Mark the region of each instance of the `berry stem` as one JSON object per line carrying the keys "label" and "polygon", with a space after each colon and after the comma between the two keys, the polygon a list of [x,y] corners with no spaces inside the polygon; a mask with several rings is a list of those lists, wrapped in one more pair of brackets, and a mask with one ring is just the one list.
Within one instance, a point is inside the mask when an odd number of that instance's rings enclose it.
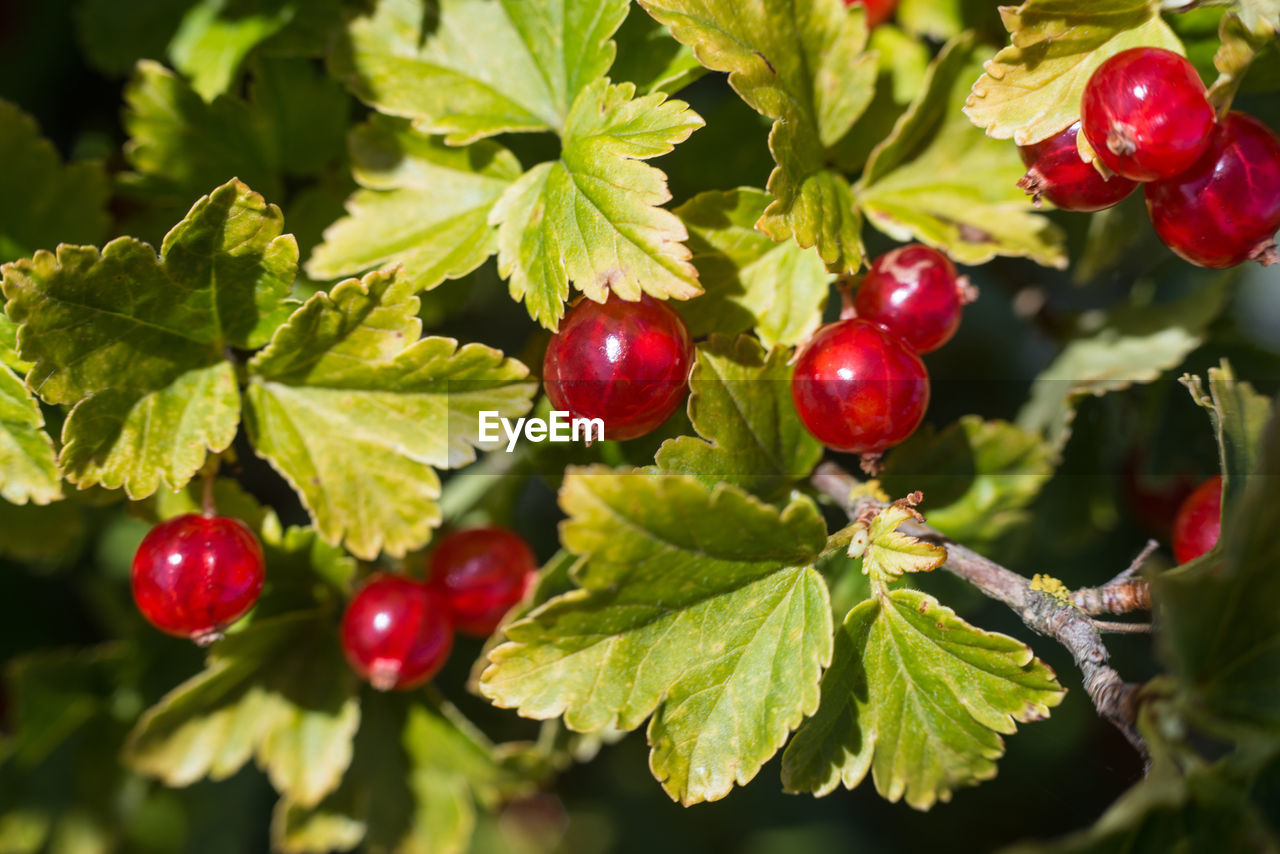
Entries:
{"label": "berry stem", "polygon": [[216,477],[218,466],[218,458],[214,457],[210,464],[206,465],[201,473],[202,479],[202,510],[204,515],[208,517],[218,516],[215,494]]}
{"label": "berry stem", "polygon": [[857,318],[858,314],[855,303],[856,286],[861,283],[862,276],[841,275],[836,281],[836,286],[840,294],[841,304],[840,320],[848,320]]}

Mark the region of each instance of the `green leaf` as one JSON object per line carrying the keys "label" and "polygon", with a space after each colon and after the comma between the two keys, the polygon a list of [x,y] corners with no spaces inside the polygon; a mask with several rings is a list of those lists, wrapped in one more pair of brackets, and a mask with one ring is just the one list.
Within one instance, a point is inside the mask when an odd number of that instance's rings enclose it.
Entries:
{"label": "green leaf", "polygon": [[972,546],[991,542],[1029,519],[1028,507],[1054,472],[1052,454],[1043,437],[1003,421],[985,421],[978,415],[965,416],[939,433],[926,425],[890,453],[881,476],[883,488],[891,495],[903,495],[919,489],[925,497],[920,509],[927,514],[930,525],[954,540]]}
{"label": "green leaf", "polygon": [[[238,2],[233,10],[226,9],[229,0],[200,0],[184,16],[169,45],[169,53],[175,67],[190,79],[194,90],[207,101],[227,91],[244,60],[255,47],[285,27],[295,14],[295,5],[284,0],[256,0],[250,3]],[[235,15],[225,15],[229,11],[234,11]]]}
{"label": "green leaf", "polygon": [[1001,9],[1002,17],[1013,42],[998,53],[975,84],[963,112],[994,139],[1012,139],[1019,145],[1028,145],[1051,137],[1078,120],[1083,89],[1094,70],[1112,55],[1133,47],[1154,46],[1183,53],[1181,42],[1160,16],[1157,0],[1096,0],[1086,5],[1065,0],[1029,0],[1018,7]]}
{"label": "green leaf", "polygon": [[365,849],[400,854],[437,854],[467,851],[475,818],[474,798],[497,784],[509,784],[507,772],[495,763],[490,745],[452,710],[433,703],[406,703],[403,697],[366,691],[362,699],[362,722],[356,737],[355,756],[339,788],[313,808],[305,808],[285,798],[278,803],[272,829],[274,846],[288,854],[350,850],[364,843]]}
{"label": "green leaf", "polygon": [[694,475],[711,489],[718,482],[729,483],[765,497],[774,497],[794,481],[805,478],[822,457],[822,447],[800,423],[791,400],[789,350],[777,347],[767,354],[755,339],[715,336],[699,347],[690,380],[689,416],[700,437],[683,436],[664,442],[655,459],[661,471]]}
{"label": "green leaf", "polygon": [[633,82],[640,93],[662,92],[673,94],[703,76],[705,71],[689,47],[676,41],[664,27],[637,7],[633,7],[615,37],[617,57],[610,70],[610,78],[618,82]]}
{"label": "green leaf", "polygon": [[871,771],[877,791],[889,801],[903,800],[916,809],[928,809],[938,801],[948,801],[957,788],[995,777],[997,760],[1004,752],[1002,735],[1013,734],[1016,723],[1044,719],[1065,693],[1050,670],[1021,641],[972,627],[933,598],[917,590],[901,589],[867,600],[852,610],[837,634],[833,662],[822,679],[822,702],[816,714],[801,726],[783,756],[783,781],[787,791],[827,794],[841,784],[852,789]]}
{"label": "green leaf", "polygon": [[248,101],[226,94],[207,102],[184,80],[158,63],[143,60],[126,88],[124,126],[130,138],[124,153],[134,171],[121,178],[128,192],[153,204],[184,206],[212,187],[238,177],[273,200],[283,195],[285,175],[314,175],[342,156],[351,101],[339,85],[304,59],[270,58],[253,62]]}
{"label": "green leaf", "polygon": [[498,225],[499,272],[509,278],[512,298],[524,300],[531,316],[549,329],[556,329],[571,282],[588,297],[601,303],[612,293],[625,300],[637,301],[644,292],[659,298],[688,299],[700,293],[689,250],[682,243],[688,235],[678,216],[657,206],[671,199],[663,173],[641,161],[665,154],[703,124],[683,101],[667,100],[661,92],[634,99],[634,84],[611,85],[603,77],[582,90],[567,119],[560,160],[535,166],[506,190],[490,214],[490,222]]}
{"label": "green leaf", "polygon": [[104,248],[66,246],[2,268],[8,315],[19,324],[19,355],[36,363],[27,380],[48,404],[76,404],[64,425],[62,464],[66,477],[82,487],[99,484],[123,488],[134,500],[151,494],[162,484],[178,489],[201,467],[207,451],[221,452],[233,441],[239,416],[239,396],[233,369],[224,354],[228,347],[251,349],[262,345],[290,306],[286,299],[296,269],[297,247],[291,236],[282,236],[282,214],[243,184],[232,181],[197,202],[187,217],[167,234],[158,257],[150,246],[127,237],[114,240]]}
{"label": "green leaf", "polygon": [[1015,420],[1020,429],[1043,434],[1056,457],[1067,444],[1078,398],[1087,394],[1098,396],[1154,380],[1178,365],[1204,341],[1209,326],[1223,309],[1231,290],[1232,278],[1228,273],[1180,300],[1161,305],[1123,306],[1100,318],[1094,326],[1067,344],[1054,361],[1036,379],[1030,397]]}
{"label": "green leaf", "polygon": [[344,660],[328,615],[305,612],[259,621],[219,643],[210,654],[207,668],[175,689],[142,716],[126,744],[124,759],[130,766],[171,786],[186,786],[202,778],[225,779],[238,771],[252,756],[265,771],[276,789],[297,803],[315,804],[337,787],[352,758],[352,743],[359,721],[359,707],[354,692],[356,680]]}
{"label": "green leaf", "polygon": [[0,172],[0,197],[6,201],[0,208],[0,263],[27,256],[41,249],[52,249],[60,243],[94,243],[105,235],[108,223],[106,208],[109,192],[108,180],[99,162],[63,164],[54,146],[42,137],[34,121],[12,104],[0,99],[0,162],[5,166]]}
{"label": "green leaf", "polygon": [[1255,33],[1265,32],[1269,29],[1273,33],[1280,31],[1280,3],[1275,0],[1231,0],[1230,4],[1246,28]]}
{"label": "green leaf", "polygon": [[127,14],[122,14],[118,0],[81,0],[75,6],[76,36],[85,56],[94,67],[113,76],[127,76],[133,69],[138,60],[143,58],[158,59],[164,56],[169,43],[185,15],[197,0],[131,0]]}
{"label": "green leaf", "polygon": [[898,530],[903,523],[916,517],[911,510],[898,503],[885,508],[872,519],[868,532],[868,541],[863,558],[863,570],[876,582],[884,583],[901,577],[902,573],[915,573],[932,571],[944,563],[947,555],[944,547],[922,541]]}
{"label": "green leaf", "polygon": [[472,461],[479,443],[478,413],[489,409],[511,418],[527,413],[534,389],[525,366],[490,348],[439,337],[419,339],[418,301],[409,282],[392,271],[343,282],[330,293],[318,292],[277,331],[272,342],[250,362],[247,425],[255,449],[295,487],[325,541],[345,544],[358,558],[373,559],[381,550],[398,556],[425,544],[440,521],[438,468],[457,467]]}
{"label": "green leaf", "polygon": [[30,371],[32,365],[20,359],[17,354],[17,324],[10,320],[7,315],[0,311],[0,364],[13,370],[13,372],[23,376]]}
{"label": "green leaf", "polygon": [[306,58],[260,58],[250,64],[251,76],[248,88],[248,103],[263,131],[273,155],[272,165],[286,176],[308,176],[321,174],[343,157],[345,150],[353,101],[340,85]]}
{"label": "green leaf", "polygon": [[825,526],[812,502],[798,499],[781,512],[726,484],[712,489],[694,478],[680,475],[638,476],[632,472],[596,468],[572,470],[562,485],[560,501],[569,518],[561,529],[564,547],[588,559],[573,574],[579,589],[555,598],[504,630],[510,641],[492,650],[479,689],[496,704],[540,720],[561,716],[574,731],[632,730],[652,714],[648,730],[651,769],[670,795],[685,805],[725,797],[735,784],[747,783],[805,715],[817,708],[817,679],[830,654],[831,617],[825,584],[810,565],[825,545]]}
{"label": "green leaf", "polygon": [[855,10],[851,15],[840,0],[640,0],[640,6],[669,28],[677,40],[691,46],[700,63],[713,70],[728,72],[730,84],[751,107],[775,121],[769,143],[777,166],[767,183],[774,200],[757,224],[760,230],[778,242],[794,237],[802,248],[816,246],[824,263],[837,270],[854,271],[862,264],[861,221],[846,179],[827,168],[829,150],[843,137],[872,99],[877,71],[875,55],[864,53],[867,37],[864,14]]}
{"label": "green leaf", "polygon": [[497,199],[521,174],[520,164],[511,153],[497,143],[483,142],[463,148],[448,148],[436,137],[425,136],[403,120],[374,115],[371,121],[356,128],[350,138],[353,173],[361,188],[347,201],[347,215],[325,230],[325,242],[316,249],[307,264],[308,275],[321,280],[359,273],[399,263],[417,291],[432,288],[447,278],[458,278],[475,269],[496,250],[496,230],[489,223],[490,212]]}
{"label": "green leaf", "polygon": [[868,107],[845,135],[831,150],[830,158],[844,173],[853,174],[863,170],[876,146],[891,134],[897,121],[923,90],[934,53],[926,43],[906,34],[891,23],[878,25],[871,33],[869,49],[879,54],[874,95]]}
{"label": "green leaf", "polygon": [[356,96],[383,113],[410,118],[423,132],[446,135],[448,145],[463,145],[487,136],[518,131],[566,130],[571,110],[580,92],[606,74],[616,54],[611,37],[628,13],[627,0],[599,0],[587,3],[570,0],[441,0],[436,4],[417,0],[383,0],[372,15],[355,19],[349,27],[349,39],[339,46],[332,66]]}
{"label": "green leaf", "polygon": [[12,504],[47,504],[62,497],[59,472],[55,459],[52,441],[44,429],[44,418],[37,401],[18,376],[5,367],[0,366],[0,497]]}
{"label": "green leaf", "polygon": [[933,62],[921,94],[896,124],[892,134],[874,150],[855,193],[866,217],[877,228],[899,241],[918,240],[944,250],[961,264],[980,265],[998,255],[1029,258],[1045,266],[1066,267],[1065,235],[1045,217],[1035,213],[1031,202],[1016,184],[1026,170],[1015,147],[986,137],[966,121],[960,111],[968,92],[968,81],[980,70],[982,50],[968,34],[951,41]]}
{"label": "green leaf", "polygon": [[803,250],[792,241],[777,243],[753,228],[769,204],[769,195],[749,187],[725,192],[717,191],[703,192],[675,210],[690,233],[688,244],[704,295],[676,306],[696,339],[712,332],[734,334],[752,329],[767,348],[776,344],[795,345],[807,339],[820,325],[830,286],[825,266],[815,252]]}
{"label": "green leaf", "polygon": [[125,103],[124,126],[129,138],[124,153],[135,172],[122,178],[131,190],[173,205],[186,204],[188,199],[233,178],[239,178],[271,198],[279,198],[283,192],[271,143],[260,119],[246,102],[226,95],[207,104],[184,80],[158,63],[148,60],[140,62],[124,93]]}
{"label": "green leaf", "polygon": [[[1184,704],[1197,723],[1228,736],[1257,733],[1280,740],[1280,625],[1274,609],[1280,595],[1280,575],[1274,570],[1280,560],[1280,547],[1274,534],[1280,524],[1280,422],[1275,405],[1225,373],[1210,372],[1213,411],[1224,455],[1224,474],[1228,486],[1219,545],[1199,559],[1152,578],[1154,600],[1162,629],[1162,649],[1181,688]],[[1258,426],[1265,417],[1271,422],[1264,434]]]}
{"label": "green leaf", "polygon": [[208,451],[219,453],[231,445],[238,427],[241,400],[232,363],[219,360],[206,367],[189,369],[165,387],[143,392],[111,389],[93,394],[76,405],[63,425],[63,448],[59,460],[69,479],[82,487],[97,484],[111,489],[124,488],[132,499],[149,496],[164,484],[173,487],[183,485],[203,466]]}
{"label": "green leaf", "polygon": [[1261,460],[1265,451],[1263,439],[1273,411],[1272,400],[1258,393],[1248,382],[1237,379],[1231,366],[1224,360],[1220,367],[1210,368],[1207,373],[1208,394],[1204,389],[1199,377],[1184,375],[1180,380],[1190,391],[1195,402],[1205,410],[1209,417],[1216,437],[1227,505],[1233,505],[1248,483],[1251,475],[1264,471]]}

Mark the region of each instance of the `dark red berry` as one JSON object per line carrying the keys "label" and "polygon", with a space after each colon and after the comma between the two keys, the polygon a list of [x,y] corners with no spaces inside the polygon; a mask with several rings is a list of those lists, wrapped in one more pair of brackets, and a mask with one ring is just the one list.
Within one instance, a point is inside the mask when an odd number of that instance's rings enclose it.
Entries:
{"label": "dark red berry", "polygon": [[512,531],[497,526],[460,531],[444,538],[431,556],[428,574],[433,585],[443,592],[455,626],[462,633],[483,637],[492,634],[508,611],[521,600],[536,574],[535,557],[525,541]]}
{"label": "dark red berry", "polygon": [[1172,177],[1192,166],[1206,150],[1215,122],[1215,114],[1206,97],[1206,89],[1194,67],[1184,57],[1162,48],[1146,47],[1123,51],[1109,58],[1097,68],[1086,85],[1082,102],[1083,131],[1099,159],[1113,172],[1136,181],[1149,181]]}
{"label": "dark red berry", "polygon": [[424,684],[438,672],[448,658],[453,643],[453,629],[444,595],[426,584],[402,576],[380,573],[369,578],[349,603],[342,620],[341,635],[343,649],[352,668],[378,690],[407,690]]}
{"label": "dark red berry", "polygon": [[1275,235],[1280,226],[1280,139],[1270,128],[1246,114],[1231,112],[1222,122],[1205,154],[1191,169],[1172,179],[1148,184],[1145,190],[1149,215],[1161,239],[1177,254],[1196,265],[1224,269],[1254,258],[1265,265],[1277,262]]}
{"label": "dark red berry", "polygon": [[548,345],[543,366],[543,384],[554,408],[582,418],[598,418],[604,422],[604,437],[623,441],[650,433],[674,413],[685,395],[694,351],[684,320],[665,303],[644,295],[637,303],[611,297],[603,304],[585,299],[569,312]]}
{"label": "dark red berry", "polygon": [[1173,551],[1179,564],[1188,562],[1206,553],[1217,543],[1220,533],[1222,477],[1216,476],[1201,484],[1183,503],[1174,522],[1173,535]]}
{"label": "dark red berry", "polygon": [[1137,522],[1148,532],[1163,539],[1171,537],[1173,522],[1179,508],[1196,486],[1195,480],[1185,474],[1154,476],[1143,471],[1141,449],[1135,449],[1127,458],[1121,471],[1121,485],[1131,513]]}
{"label": "dark red berry", "polygon": [[219,639],[221,630],[246,614],[257,601],[264,582],[264,557],[256,536],[239,519],[191,514],[174,518],[156,526],[143,539],[133,559],[131,575],[133,596],[141,614],[155,627],[169,634],[191,638],[201,644]]}
{"label": "dark red berry", "polygon": [[1137,183],[1119,175],[1104,178],[1094,165],[1086,162],[1079,155],[1076,142],[1081,122],[1076,122],[1064,131],[1041,142],[1019,148],[1022,159],[1029,171],[1017,184],[1035,199],[1037,206],[1042,197],[1062,210],[1081,212],[1099,211],[1116,205],[1134,191]]}
{"label": "dark red berry", "polygon": [[898,0],[845,0],[845,4],[848,8],[859,4],[866,8],[867,21],[869,27],[877,26],[890,18],[895,10]]}
{"label": "dark red berry", "polygon": [[907,438],[921,422],[929,401],[930,390],[927,370],[913,349],[882,326],[863,318],[835,322],[819,329],[797,356],[792,384],[793,402],[804,425],[820,442],[836,450],[874,456]]}
{"label": "dark red berry", "polygon": [[958,277],[955,267],[945,255],[926,246],[910,245],[892,251],[876,259],[858,289],[854,304],[857,316],[881,324],[922,354],[936,350],[952,338],[959,326],[964,305],[969,301],[967,280]]}

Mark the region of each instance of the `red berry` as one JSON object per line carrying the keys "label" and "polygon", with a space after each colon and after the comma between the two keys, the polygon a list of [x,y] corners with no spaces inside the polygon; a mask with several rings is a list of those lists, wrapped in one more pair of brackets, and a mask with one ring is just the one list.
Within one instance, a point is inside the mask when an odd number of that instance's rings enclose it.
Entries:
{"label": "red berry", "polygon": [[351,600],[343,617],[341,631],[342,646],[352,668],[378,690],[405,690],[417,687],[429,681],[443,666],[452,648],[453,630],[444,595],[425,584],[402,576],[381,573],[371,576]]}
{"label": "red berry", "polygon": [[241,521],[229,518],[191,514],[173,518],[156,526],[143,538],[132,563],[131,579],[134,599],[142,615],[160,631],[206,643],[219,639],[221,630],[246,614],[259,598],[264,579],[264,558],[258,539]]}
{"label": "red berry", "polygon": [[1138,523],[1149,532],[1166,540],[1171,535],[1173,522],[1179,508],[1196,486],[1195,480],[1184,474],[1169,475],[1161,477],[1148,475],[1142,469],[1142,451],[1136,448],[1127,458],[1121,471],[1121,485],[1131,513]]}
{"label": "red berry", "polygon": [[1115,174],[1108,180],[1091,164],[1084,161],[1079,154],[1076,142],[1081,122],[1076,122],[1064,131],[1041,142],[1018,148],[1028,171],[1018,184],[1039,203],[1041,196],[1062,210],[1081,212],[1099,211],[1115,205],[1131,194],[1137,183]]}
{"label": "red berry", "polygon": [[819,441],[836,450],[873,456],[906,439],[920,424],[930,397],[928,374],[918,355],[905,342],[882,326],[862,318],[839,321],[820,328],[797,356],[792,385],[793,402],[804,425]]}
{"label": "red berry", "polygon": [[921,354],[936,350],[952,338],[960,324],[963,307],[967,300],[967,282],[960,279],[953,264],[945,255],[931,248],[919,245],[910,245],[892,251],[876,259],[857,292],[854,306],[857,316],[885,326]]}
{"label": "red berry", "polygon": [[848,8],[859,4],[865,6],[866,10],[868,26],[873,27],[877,26],[890,18],[895,10],[898,0],[845,0],[845,4]]}
{"label": "red berry", "polygon": [[1149,181],[1172,177],[1192,166],[1206,150],[1215,121],[1215,113],[1206,98],[1206,89],[1194,67],[1182,56],[1161,48],[1143,47],[1119,52],[1100,65],[1085,86],[1082,104],[1083,131],[1101,162],[1118,175],[1137,181]]}
{"label": "red berry", "polygon": [[571,310],[548,345],[543,366],[543,383],[554,409],[569,412],[573,417],[602,419],[607,439],[626,440],[650,433],[674,413],[685,395],[694,352],[688,330],[680,316],[665,303],[644,295],[637,303],[612,298],[601,304],[586,299]]}
{"label": "red berry", "polygon": [[513,532],[499,526],[461,531],[444,538],[431,556],[428,574],[432,583],[444,594],[455,626],[461,632],[482,637],[492,634],[508,611],[521,600],[536,574],[535,557],[525,541]]}
{"label": "red berry", "polygon": [[1232,111],[1221,123],[1207,152],[1190,170],[1172,179],[1148,184],[1145,191],[1149,215],[1161,239],[1177,254],[1196,265],[1213,268],[1227,268],[1253,258],[1265,264],[1276,263],[1275,235],[1280,226],[1280,139],[1270,128],[1250,116]]}
{"label": "red berry", "polygon": [[1216,476],[1201,484],[1183,503],[1175,519],[1173,531],[1173,551],[1179,564],[1188,562],[1206,553],[1217,543],[1220,533],[1222,476]]}

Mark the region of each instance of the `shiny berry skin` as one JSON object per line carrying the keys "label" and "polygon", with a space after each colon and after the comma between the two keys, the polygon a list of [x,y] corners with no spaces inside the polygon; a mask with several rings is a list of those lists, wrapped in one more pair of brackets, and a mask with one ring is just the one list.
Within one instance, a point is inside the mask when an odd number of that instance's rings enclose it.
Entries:
{"label": "shiny berry skin", "polygon": [[1215,112],[1206,99],[1206,89],[1194,67],[1181,55],[1161,48],[1145,47],[1123,51],[1109,58],[1096,69],[1085,88],[1082,101],[1082,129],[1101,162],[1115,173],[1135,181],[1149,181],[1172,177],[1191,167],[1205,151],[1215,124]]}
{"label": "shiny berry skin", "polygon": [[446,662],[453,644],[453,628],[444,595],[427,584],[402,576],[379,573],[369,578],[348,604],[341,626],[341,642],[348,661],[354,671],[380,691],[412,689],[428,682]]}
{"label": "shiny berry skin", "polygon": [[1201,484],[1182,504],[1175,519],[1173,531],[1173,548],[1175,557],[1180,565],[1207,553],[1217,542],[1220,534],[1222,481],[1221,476],[1216,476]]}
{"label": "shiny berry skin", "polygon": [[430,583],[444,594],[455,626],[460,632],[481,637],[491,635],[508,611],[521,600],[535,577],[537,568],[534,555],[523,539],[507,528],[487,527],[460,531],[445,537],[431,555],[428,573]]}
{"label": "shiny berry skin", "polygon": [[960,324],[964,305],[967,301],[967,282],[958,277],[955,267],[946,256],[934,249],[920,245],[910,245],[892,251],[876,259],[858,289],[854,305],[857,316],[885,326],[921,354],[936,350],[952,338]]}
{"label": "shiny berry skin", "polygon": [[1018,148],[1028,171],[1018,184],[1038,203],[1043,197],[1059,209],[1078,212],[1093,212],[1112,207],[1130,195],[1137,186],[1135,182],[1116,174],[1105,179],[1093,164],[1085,162],[1079,155],[1077,144],[1080,121],[1063,131],[1041,142]]}
{"label": "shiny berry skin", "polygon": [[893,14],[899,0],[845,0],[845,6],[850,7],[860,4],[866,8],[868,27],[875,27],[889,19]]}
{"label": "shiny berry skin", "polygon": [[543,384],[553,407],[577,417],[602,419],[606,439],[627,440],[650,433],[673,414],[686,394],[694,352],[688,330],[680,316],[665,303],[645,295],[637,303],[611,297],[603,304],[585,299],[569,312],[548,345],[543,366]]}
{"label": "shiny berry skin", "polygon": [[246,614],[256,603],[264,583],[264,558],[260,543],[247,526],[238,520],[224,517],[188,514],[160,523],[144,537],[134,557],[131,572],[132,591],[137,608],[148,621],[161,631],[205,644],[221,638],[221,630]]}
{"label": "shiny berry skin", "polygon": [[1192,263],[1209,268],[1227,268],[1253,258],[1264,264],[1276,263],[1275,235],[1280,226],[1280,138],[1267,126],[1245,114],[1232,112],[1224,119],[1204,156],[1189,170],[1173,179],[1148,184],[1145,189],[1148,212],[1159,236],[1174,252]]}
{"label": "shiny berry skin", "polygon": [[907,438],[920,425],[931,394],[925,366],[911,347],[884,327],[863,318],[837,321],[819,329],[797,356],[792,383],[792,399],[803,424],[820,442],[835,450],[874,456]]}

